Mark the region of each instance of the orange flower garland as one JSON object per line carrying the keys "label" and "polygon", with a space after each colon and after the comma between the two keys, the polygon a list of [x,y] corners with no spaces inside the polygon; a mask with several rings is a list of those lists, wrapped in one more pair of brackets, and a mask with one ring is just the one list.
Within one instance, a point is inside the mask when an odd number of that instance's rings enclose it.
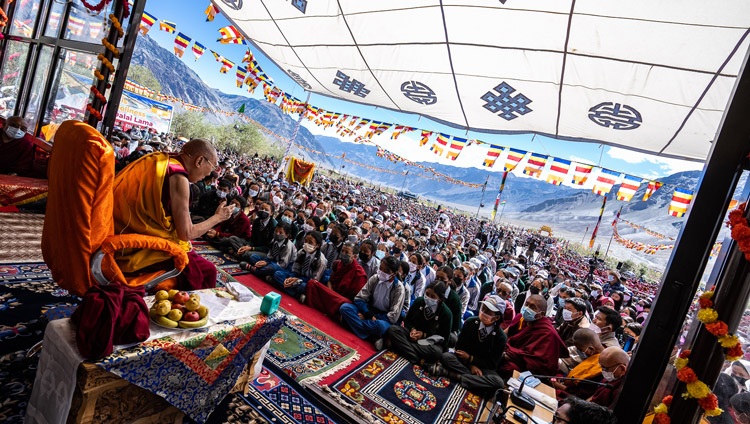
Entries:
{"label": "orange flower garland", "polygon": [[673,397],[670,395],[664,398],[661,403],[654,408],[655,413],[653,421],[654,424],[670,424],[671,420],[668,414],[668,409],[671,405]]}
{"label": "orange flower garland", "polygon": [[690,350],[685,350],[680,353],[679,357],[675,360],[674,365],[677,370],[677,379],[686,384],[687,391],[681,395],[684,399],[692,398],[697,399],[698,403],[705,412],[705,416],[717,416],[722,414],[723,410],[718,407],[718,400],[707,385],[698,379],[695,373],[688,365]]}
{"label": "orange flower garland", "polygon": [[716,337],[721,345],[725,349],[726,360],[733,361],[743,358],[744,354],[741,345],[737,336],[728,333],[728,327],[726,323],[718,319],[718,314],[713,307],[713,303],[712,299],[714,295],[714,291],[710,290],[703,293],[699,298],[700,309],[697,315],[697,319],[705,325],[706,330]]}
{"label": "orange flower garland", "polygon": [[746,218],[745,217],[746,202],[743,202],[735,209],[730,212],[728,216],[729,219],[727,224],[731,229],[731,236],[737,243],[740,251],[744,254],[746,259],[750,261],[750,227]]}

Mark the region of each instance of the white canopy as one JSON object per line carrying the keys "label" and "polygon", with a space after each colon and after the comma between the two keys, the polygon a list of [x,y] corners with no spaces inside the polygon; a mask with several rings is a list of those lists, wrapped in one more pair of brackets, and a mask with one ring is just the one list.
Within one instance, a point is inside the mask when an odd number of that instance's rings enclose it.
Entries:
{"label": "white canopy", "polygon": [[217,4],[228,19],[274,62],[305,89],[323,95],[424,116],[461,129],[492,133],[538,133],[561,139],[602,143],[671,157],[705,160],[748,50],[750,19],[750,1],[655,0],[445,0],[312,1],[218,0]]}

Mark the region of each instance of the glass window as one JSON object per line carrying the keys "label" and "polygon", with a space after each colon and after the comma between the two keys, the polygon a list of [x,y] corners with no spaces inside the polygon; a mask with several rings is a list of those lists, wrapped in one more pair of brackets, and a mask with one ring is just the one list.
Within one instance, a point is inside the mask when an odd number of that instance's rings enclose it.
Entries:
{"label": "glass window", "polygon": [[61,25],[63,14],[64,16],[64,8],[66,3],[53,1],[51,3],[51,9],[49,19],[46,26],[45,32],[45,36],[57,38],[59,36]]}
{"label": "glass window", "polygon": [[110,24],[107,16],[111,13],[114,2],[110,3],[104,10],[97,14],[94,14],[84,7],[79,0],[75,0],[71,5],[71,11],[69,17],[65,38],[72,40],[100,44],[102,39],[107,33]]}
{"label": "glass window", "polygon": [[44,94],[45,85],[49,76],[52,61],[53,47],[45,45],[39,53],[38,62],[31,89],[29,92],[29,100],[28,107],[24,116],[29,124],[29,128],[35,128],[40,114],[40,109],[42,106],[42,98]]}
{"label": "glass window", "polygon": [[90,97],[90,88],[93,82],[93,67],[96,63],[96,56],[92,54],[69,50],[62,55],[62,59],[58,60],[49,98],[47,104],[47,108],[44,118],[43,125],[50,123],[58,124],[69,119],[83,120],[85,113],[85,109]]}
{"label": "glass window", "polygon": [[26,1],[16,1],[15,4],[16,5],[13,17],[13,21],[11,27],[10,34],[25,37],[31,37],[36,23],[38,12],[39,12],[40,0],[28,0]]}
{"label": "glass window", "polygon": [[26,63],[29,50],[30,44],[18,41],[8,41],[6,45],[6,49],[3,66],[0,70],[1,79],[0,77],[0,116],[7,117],[13,115],[23,75],[23,70]]}

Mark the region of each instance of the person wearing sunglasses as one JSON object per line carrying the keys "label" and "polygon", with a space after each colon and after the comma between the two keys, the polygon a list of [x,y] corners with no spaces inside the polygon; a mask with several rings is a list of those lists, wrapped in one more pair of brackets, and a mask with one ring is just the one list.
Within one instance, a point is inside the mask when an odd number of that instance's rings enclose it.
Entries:
{"label": "person wearing sunglasses", "polygon": [[617,420],[612,411],[602,406],[571,396],[563,400],[554,414],[552,424],[617,424]]}

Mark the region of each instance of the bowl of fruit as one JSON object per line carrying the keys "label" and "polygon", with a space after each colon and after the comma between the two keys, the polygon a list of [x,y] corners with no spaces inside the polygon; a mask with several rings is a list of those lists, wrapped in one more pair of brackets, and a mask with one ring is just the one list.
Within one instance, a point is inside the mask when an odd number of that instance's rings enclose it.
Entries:
{"label": "bowl of fruit", "polygon": [[161,327],[170,328],[184,328],[188,329],[199,328],[207,325],[209,312],[208,308],[200,303],[200,296],[194,293],[190,294],[184,291],[172,290],[169,291],[161,290],[155,293],[155,301],[149,312],[150,317],[153,322]]}

